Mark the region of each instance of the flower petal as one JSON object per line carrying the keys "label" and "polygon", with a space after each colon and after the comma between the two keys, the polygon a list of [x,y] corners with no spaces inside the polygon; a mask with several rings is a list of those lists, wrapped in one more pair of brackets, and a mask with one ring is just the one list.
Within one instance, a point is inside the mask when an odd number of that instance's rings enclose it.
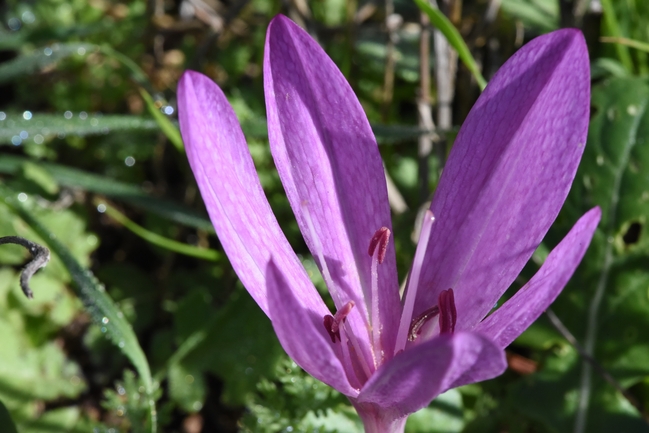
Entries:
{"label": "flower petal", "polygon": [[[308,34],[287,18],[280,15],[270,23],[267,34],[264,64],[264,80],[271,150],[284,187],[306,242],[318,262],[318,243],[336,287],[329,288],[337,308],[351,299],[367,318],[371,280],[371,258],[368,254],[368,247],[374,233],[383,226],[392,229],[384,173],[376,141],[361,106],[343,75],[322,49]],[[392,351],[400,309],[394,249],[390,242],[384,263],[379,268],[379,306],[383,345],[387,353]],[[367,327],[360,332],[360,324],[351,320],[357,336],[366,340]],[[303,207],[307,207],[314,229],[309,229]]]}
{"label": "flower petal", "polygon": [[498,309],[478,325],[474,330],[493,340],[497,346],[504,349],[537,319],[557,297],[572,275],[584,256],[601,216],[601,209],[597,207],[587,212],[575,225],[562,241],[553,249],[540,269],[528,283]]}
{"label": "flower petal", "polygon": [[494,377],[502,373],[506,367],[505,353],[482,335],[469,332],[461,332],[453,334],[444,334],[401,352],[376,372],[365,385],[357,399],[359,403],[372,403],[384,408],[397,411],[396,416],[403,416],[414,412],[426,406],[437,396],[448,389],[476,366],[485,366],[484,371],[489,370],[490,374],[483,376],[482,380]]}
{"label": "flower petal", "polygon": [[435,304],[440,291],[453,287],[458,314],[457,330],[470,330],[484,317],[516,277],[541,241],[560,210],[570,188],[585,145],[589,116],[589,70],[588,55],[584,39],[579,30],[565,29],[534,39],[510,58],[494,77],[471,111],[460,131],[443,172],[431,209],[437,219],[430,240],[420,286],[432,289],[419,292],[415,315]]}
{"label": "flower petal", "polygon": [[273,326],[280,342],[287,353],[299,366],[314,377],[348,396],[353,397],[358,396],[358,391],[351,386],[344,369],[338,357],[334,351],[333,345],[324,327],[322,311],[312,308],[295,295],[296,290],[291,290],[286,277],[271,259],[267,268],[267,275],[269,308]]}
{"label": "flower petal", "polygon": [[187,151],[187,155],[214,227],[234,269],[248,291],[267,315],[268,309],[266,291],[266,267],[272,253],[275,263],[300,292],[295,294],[314,308],[321,308],[326,315],[326,307],[318,294],[278,225],[262,189],[243,134],[233,110],[221,90],[211,79],[197,72],[187,71],[182,77],[178,86],[178,101],[180,128]]}

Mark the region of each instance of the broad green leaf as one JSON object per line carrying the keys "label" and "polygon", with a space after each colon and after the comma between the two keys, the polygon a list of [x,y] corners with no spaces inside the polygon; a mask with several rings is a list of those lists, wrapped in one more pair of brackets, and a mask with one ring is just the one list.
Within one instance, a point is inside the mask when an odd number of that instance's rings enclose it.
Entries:
{"label": "broad green leaf", "polygon": [[485,88],[487,83],[480,71],[479,67],[473,58],[469,49],[459,32],[443,13],[438,9],[432,6],[428,1],[422,0],[414,0],[417,5],[429,18],[431,22],[437,29],[441,31],[448,41],[451,46],[457,51],[459,57],[475,78],[481,90]]}
{"label": "broad green leaf", "polygon": [[84,43],[55,43],[48,47],[37,49],[27,54],[22,55],[10,61],[0,64],[0,84],[5,82],[18,78],[27,74],[31,74],[51,65],[62,59],[75,55],[85,55],[97,49],[96,45]]}
{"label": "broad green leaf", "polygon": [[89,114],[84,112],[76,113],[69,112],[58,114],[34,113],[26,111],[22,113],[5,113],[0,119],[0,144],[8,144],[19,145],[27,141],[31,141],[40,144],[53,137],[71,135],[80,136],[106,134],[111,132],[122,131],[157,130],[158,126],[154,121],[134,116],[122,115],[107,115]]}
{"label": "broad green leaf", "polygon": [[44,240],[49,248],[63,262],[71,276],[77,288],[77,293],[93,321],[132,362],[139,374],[144,384],[149,400],[149,413],[150,431],[155,433],[157,416],[153,396],[154,386],[146,356],[142,350],[130,324],[99,282],[88,270],[83,268],[64,245],[32,215],[17,198],[14,192],[3,186],[0,189],[0,193],[6,205],[16,213],[39,236]]}
{"label": "broad green leaf", "polygon": [[0,431],[7,433],[18,433],[15,425],[7,409],[4,404],[0,400]]}

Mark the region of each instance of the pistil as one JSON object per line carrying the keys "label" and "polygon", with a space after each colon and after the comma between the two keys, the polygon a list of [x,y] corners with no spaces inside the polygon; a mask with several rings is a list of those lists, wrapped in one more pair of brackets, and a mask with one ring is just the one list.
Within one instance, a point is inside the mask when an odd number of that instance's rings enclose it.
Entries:
{"label": "pistil", "polygon": [[404,349],[409,336],[409,333],[419,281],[421,269],[427,248],[433,223],[435,219],[431,211],[427,209],[423,222],[418,245],[417,246],[405,296],[405,300],[397,336],[394,353],[396,354],[400,351]]}

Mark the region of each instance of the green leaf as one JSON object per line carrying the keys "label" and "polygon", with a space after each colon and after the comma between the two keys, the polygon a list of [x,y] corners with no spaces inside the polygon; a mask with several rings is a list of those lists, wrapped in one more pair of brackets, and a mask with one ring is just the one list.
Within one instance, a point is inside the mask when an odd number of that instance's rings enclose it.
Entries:
{"label": "green leaf", "polygon": [[77,293],[94,322],[132,362],[139,374],[143,382],[149,398],[149,420],[151,433],[156,431],[156,415],[155,402],[153,398],[154,386],[146,357],[139,344],[136,336],[130,324],[99,282],[90,271],[83,269],[67,248],[47,229],[24,206],[16,197],[14,192],[2,186],[0,192],[6,205],[25,221],[35,233],[42,238],[53,253],[57,255],[67,268],[78,290]]}
{"label": "green leaf", "polygon": [[106,115],[88,114],[84,112],[76,113],[69,112],[58,114],[34,113],[26,111],[22,113],[6,113],[4,119],[0,121],[0,144],[9,144],[18,145],[28,141],[40,144],[53,137],[71,135],[79,136],[108,134],[109,132],[124,131],[157,130],[158,126],[154,121],[134,116],[120,115]]}
{"label": "green leaf", "polygon": [[214,234],[214,229],[209,219],[203,214],[192,209],[167,200],[156,198],[144,192],[139,186],[118,181],[102,176],[86,172],[76,169],[56,164],[44,162],[35,163],[32,159],[11,155],[4,155],[0,160],[0,173],[11,174],[16,174],[25,163],[32,163],[42,168],[61,186],[77,189],[81,189],[92,193],[101,194],[129,204],[141,209],[149,211],[172,221],[209,232]]}
{"label": "green leaf", "polygon": [[150,113],[154,118],[160,128],[166,136],[176,148],[180,152],[184,152],[184,146],[178,127],[172,123],[172,121],[164,114],[160,111],[160,107],[158,107],[149,93],[143,88],[139,88],[140,94],[144,100]]}
{"label": "green leaf", "polygon": [[[626,388],[649,377],[649,333],[645,332],[649,327],[649,267],[649,232],[647,228],[649,213],[649,87],[646,80],[630,78],[613,78],[593,88],[591,118],[586,148],[569,197],[555,225],[546,239],[549,245],[555,244],[584,212],[596,205],[602,208],[602,220],[584,260],[564,292],[553,306],[553,310],[586,349]],[[586,409],[579,410],[575,401],[561,409],[563,427],[557,427],[559,432],[573,426],[576,415],[582,417],[588,432],[608,432],[601,418],[607,410],[618,411],[610,415],[623,424],[636,422],[640,416],[634,408],[622,410],[623,399],[594,372],[586,370],[582,375],[584,365],[576,361],[561,370],[562,379],[557,379],[557,371],[538,376],[539,386],[549,394],[548,400],[557,399],[567,392],[573,393],[573,400],[588,395]],[[610,402],[609,409],[604,408],[606,400]]]}
{"label": "green leaf", "polygon": [[96,50],[97,46],[92,44],[82,43],[56,43],[48,47],[37,49],[27,54],[24,54],[10,61],[0,64],[0,84],[43,69],[53,64],[62,59],[75,55],[84,55]]}
{"label": "green leaf", "polygon": [[451,389],[438,397],[427,407],[415,413],[408,418],[405,429],[406,433],[458,433],[462,431],[465,425],[462,396],[457,389]]}
{"label": "green leaf", "polygon": [[438,9],[432,6],[426,0],[414,0],[417,5],[429,18],[432,24],[443,33],[449,43],[457,52],[460,58],[465,65],[474,76],[481,90],[485,88],[487,83],[482,74],[469,49],[459,32],[442,12]]}
{"label": "green leaf", "polygon": [[[604,12],[603,15],[607,30],[610,35],[616,38],[621,38],[625,36],[622,32],[616,16],[616,12],[614,8],[611,0],[601,0],[601,4]],[[626,69],[631,73],[634,69],[630,53],[627,46],[619,43],[615,45],[615,46],[619,59]]]}
{"label": "green leaf", "polygon": [[552,31],[557,29],[559,24],[559,3],[555,0],[502,0],[502,9],[506,14],[523,22],[525,26],[544,32]]}
{"label": "green leaf", "polygon": [[0,430],[4,433],[18,433],[15,425],[7,409],[4,404],[0,400]]}
{"label": "green leaf", "polygon": [[150,243],[157,246],[180,254],[211,261],[216,261],[222,256],[219,252],[215,250],[197,247],[170,239],[150,231],[135,223],[112,206],[99,199],[95,199],[95,204],[101,211],[121,224],[133,233]]}

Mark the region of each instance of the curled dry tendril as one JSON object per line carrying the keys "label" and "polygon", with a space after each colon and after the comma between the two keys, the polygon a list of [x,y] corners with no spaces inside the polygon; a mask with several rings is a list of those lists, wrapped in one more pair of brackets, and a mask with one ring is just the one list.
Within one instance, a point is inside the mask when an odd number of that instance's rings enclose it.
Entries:
{"label": "curled dry tendril", "polygon": [[30,252],[32,258],[25,266],[22,271],[20,278],[20,285],[25,296],[31,300],[33,297],[33,293],[29,286],[29,281],[36,271],[45,266],[48,262],[50,258],[50,253],[48,248],[18,236],[6,236],[4,237],[0,237],[0,245],[5,244],[14,244],[22,246]]}

